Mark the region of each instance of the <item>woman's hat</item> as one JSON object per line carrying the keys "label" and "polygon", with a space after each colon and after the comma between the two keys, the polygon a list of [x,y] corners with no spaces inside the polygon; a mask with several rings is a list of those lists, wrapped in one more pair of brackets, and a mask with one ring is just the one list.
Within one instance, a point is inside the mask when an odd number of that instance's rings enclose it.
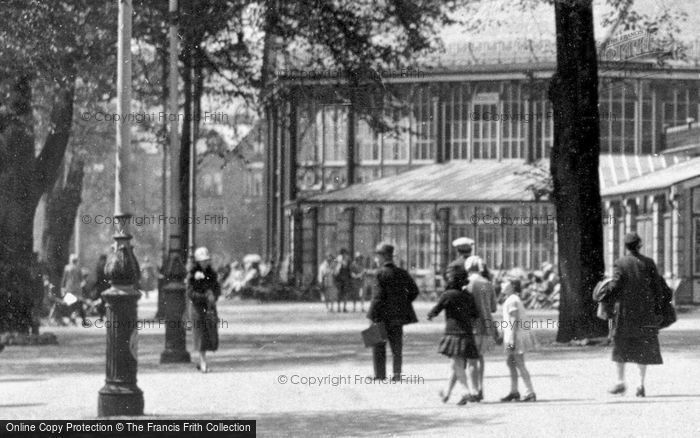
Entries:
{"label": "woman's hat", "polygon": [[205,247],[200,247],[195,250],[194,255],[194,260],[197,262],[206,261],[211,259],[208,249]]}

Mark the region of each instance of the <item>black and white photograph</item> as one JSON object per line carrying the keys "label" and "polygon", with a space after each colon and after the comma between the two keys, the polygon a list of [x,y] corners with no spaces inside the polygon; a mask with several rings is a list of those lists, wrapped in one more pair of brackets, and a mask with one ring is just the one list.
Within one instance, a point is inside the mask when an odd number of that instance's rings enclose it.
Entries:
{"label": "black and white photograph", "polygon": [[259,437],[700,437],[700,0],[0,0],[0,437],[224,436]]}

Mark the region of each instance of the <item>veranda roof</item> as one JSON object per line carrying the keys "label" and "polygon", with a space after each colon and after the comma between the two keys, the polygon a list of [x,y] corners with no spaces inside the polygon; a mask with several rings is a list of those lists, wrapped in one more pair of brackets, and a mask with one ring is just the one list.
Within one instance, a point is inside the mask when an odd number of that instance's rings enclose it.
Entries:
{"label": "veranda roof", "polygon": [[700,156],[691,160],[680,163],[671,167],[654,172],[641,178],[634,179],[602,191],[602,196],[607,197],[626,194],[650,192],[667,188],[671,186],[700,176]]}
{"label": "veranda roof", "polygon": [[[465,202],[526,202],[535,200],[533,192],[528,188],[534,181],[527,171],[532,171],[533,166],[520,159],[498,160],[471,160],[457,160],[445,163],[427,165],[399,174],[329,192],[314,195],[304,199],[304,203],[365,203],[370,202],[393,203],[442,203]],[[614,187],[637,178],[644,181],[651,174],[673,166],[674,168],[687,158],[665,155],[649,156],[600,155],[600,180],[601,190],[605,196]],[[546,170],[548,166],[548,159],[539,163]],[[665,172],[672,176],[674,171]]]}

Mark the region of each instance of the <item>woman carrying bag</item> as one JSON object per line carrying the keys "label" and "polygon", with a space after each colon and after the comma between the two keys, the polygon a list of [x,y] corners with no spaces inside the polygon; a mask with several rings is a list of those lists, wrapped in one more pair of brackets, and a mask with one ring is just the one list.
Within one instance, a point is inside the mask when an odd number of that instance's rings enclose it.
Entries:
{"label": "woman carrying bag", "polygon": [[205,373],[209,371],[206,361],[206,352],[218,350],[218,318],[216,308],[216,302],[221,292],[216,273],[211,266],[211,259],[207,248],[202,247],[195,249],[194,258],[195,263],[189,273],[187,283],[187,295],[191,302],[191,315],[193,326],[194,347],[199,353],[199,363],[196,368]]}

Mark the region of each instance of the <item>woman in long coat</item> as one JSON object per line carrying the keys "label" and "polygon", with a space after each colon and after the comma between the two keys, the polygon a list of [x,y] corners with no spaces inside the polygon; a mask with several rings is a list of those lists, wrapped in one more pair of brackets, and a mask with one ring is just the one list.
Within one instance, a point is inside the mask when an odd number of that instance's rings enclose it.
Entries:
{"label": "woman in long coat", "polygon": [[199,353],[200,362],[197,367],[201,372],[205,373],[209,371],[206,361],[206,352],[218,350],[218,333],[217,329],[218,319],[216,308],[216,302],[221,293],[216,272],[212,269],[210,256],[206,247],[200,247],[195,252],[194,257],[195,263],[189,274],[187,284],[187,294],[192,304],[191,309],[191,315],[193,326],[194,347]]}
{"label": "woman in long coat", "polygon": [[636,233],[630,233],[625,236],[624,241],[628,254],[615,261],[613,278],[609,285],[615,305],[614,330],[613,338],[614,344],[612,359],[617,364],[618,382],[608,391],[613,394],[623,394],[626,390],[625,379],[625,362],[638,363],[641,382],[636,391],[636,397],[645,397],[645,378],[647,365],[663,364],[658,338],[659,322],[659,308],[664,299],[670,301],[669,290],[664,280],[659,274],[653,260],[640,254],[641,240]]}

